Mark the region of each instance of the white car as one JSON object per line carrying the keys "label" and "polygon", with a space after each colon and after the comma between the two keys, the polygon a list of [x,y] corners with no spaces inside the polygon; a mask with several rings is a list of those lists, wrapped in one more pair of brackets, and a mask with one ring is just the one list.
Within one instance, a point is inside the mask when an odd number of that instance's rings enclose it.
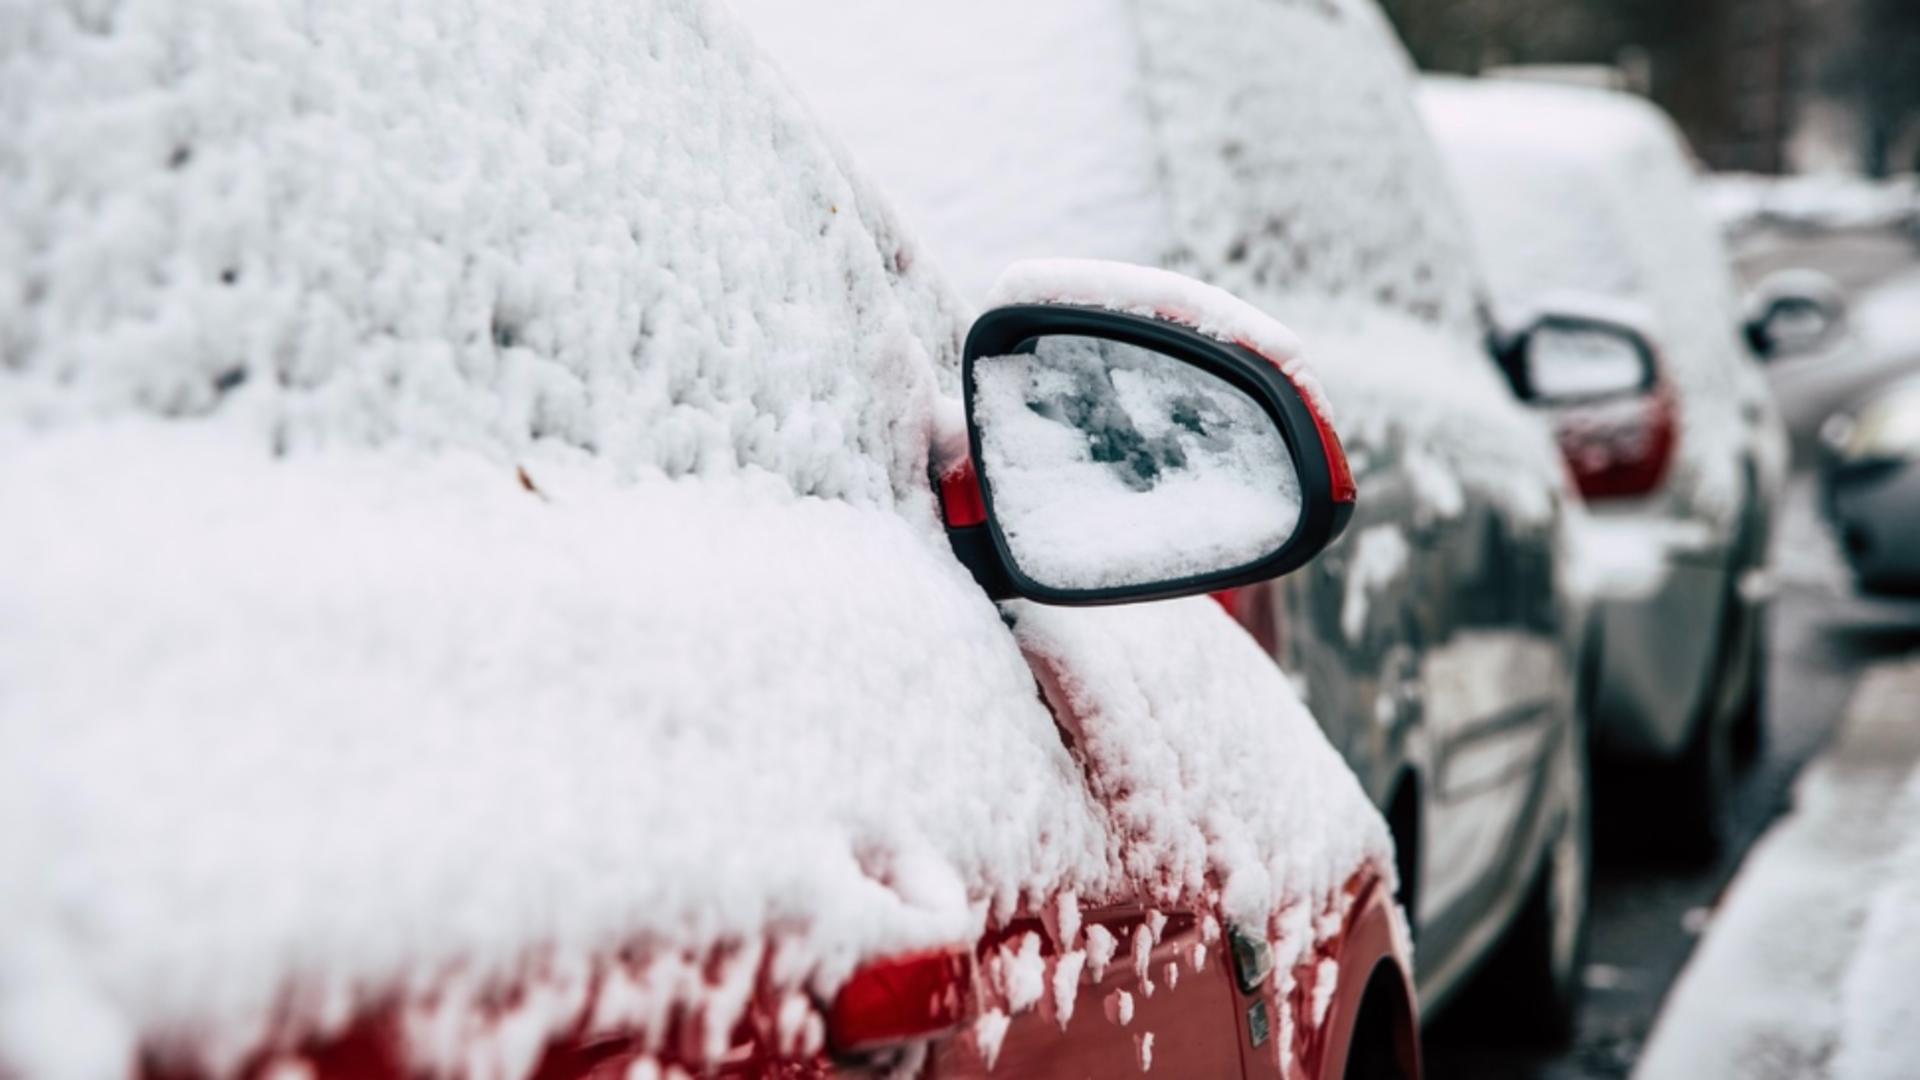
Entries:
{"label": "white car", "polygon": [[1767,589],[1763,577],[1771,512],[1786,469],[1786,440],[1762,372],[1743,339],[1744,321],[1720,239],[1699,197],[1686,146],[1669,119],[1643,99],[1611,91],[1533,83],[1432,77],[1423,81],[1420,103],[1467,205],[1494,288],[1497,322],[1515,329],[1544,298],[1580,294],[1599,323],[1626,326],[1640,339],[1636,348],[1602,355],[1569,351],[1559,383],[1535,395],[1554,418],[1572,471],[1587,500],[1603,627],[1595,713],[1600,747],[1651,766],[1652,777],[1638,792],[1667,797],[1670,835],[1691,851],[1710,852],[1719,839],[1736,739],[1760,732]]}

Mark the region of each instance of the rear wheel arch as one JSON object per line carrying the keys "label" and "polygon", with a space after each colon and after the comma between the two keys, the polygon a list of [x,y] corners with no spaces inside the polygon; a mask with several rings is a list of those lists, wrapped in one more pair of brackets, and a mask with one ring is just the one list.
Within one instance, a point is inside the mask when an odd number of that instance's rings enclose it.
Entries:
{"label": "rear wheel arch", "polygon": [[1354,1026],[1349,1052],[1342,1074],[1343,1080],[1418,1080],[1420,1073],[1418,1048],[1419,1032],[1415,1010],[1404,977],[1390,960],[1381,959],[1370,976]]}

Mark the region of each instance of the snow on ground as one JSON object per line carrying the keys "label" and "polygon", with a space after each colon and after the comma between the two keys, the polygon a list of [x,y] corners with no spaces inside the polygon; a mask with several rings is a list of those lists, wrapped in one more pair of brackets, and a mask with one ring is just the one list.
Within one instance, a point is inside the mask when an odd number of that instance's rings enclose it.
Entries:
{"label": "snow on ground", "polygon": [[1920,711],[1920,661],[1908,660],[1871,670],[1858,687],[1836,743],[1804,773],[1796,787],[1794,810],[1756,846],[1712,919],[1705,939],[1671,993],[1635,1076],[1644,1080],[1735,1075],[1760,1080],[1879,1080],[1912,1075],[1912,1026],[1920,1014],[1912,973],[1919,960],[1920,838],[1920,735],[1911,722]]}
{"label": "snow on ground", "polygon": [[762,970],[777,991],[829,992],[862,959],[914,944],[967,939],[1023,901],[1127,894],[1146,884],[1172,894],[1212,875],[1237,913],[1320,906],[1363,861],[1386,866],[1384,828],[1277,670],[1231,660],[1246,644],[1206,602],[1116,615],[1028,616],[1030,645],[1074,660],[1100,770],[1138,793],[1121,808],[1099,805],[1041,705],[1013,637],[946,549],[925,475],[929,443],[950,438],[962,305],[724,14],[694,0],[395,11],[379,4],[215,1],[18,7],[0,28],[0,471],[10,523],[0,534],[0,981],[0,1070],[45,1077],[122,1075],[142,1040],[222,1067],[267,1033],[295,1042],[394,992],[437,1004],[406,1016],[414,1058],[513,1076],[601,985],[604,1023],[660,1031],[675,1004],[695,1008],[711,1055]]}

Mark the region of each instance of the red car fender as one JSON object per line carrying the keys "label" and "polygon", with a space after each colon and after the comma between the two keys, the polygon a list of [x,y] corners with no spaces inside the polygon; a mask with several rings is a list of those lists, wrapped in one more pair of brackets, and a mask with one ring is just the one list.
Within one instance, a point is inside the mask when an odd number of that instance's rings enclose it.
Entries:
{"label": "red car fender", "polygon": [[[1302,1056],[1306,1076],[1322,1080],[1342,1080],[1356,1037],[1376,1036],[1383,1025],[1391,1032],[1394,1060],[1402,1078],[1418,1080],[1422,1074],[1410,951],[1402,916],[1383,881],[1369,873],[1359,885],[1358,899],[1332,954],[1339,964],[1339,980],[1322,1025],[1312,1033]],[[1384,1009],[1387,1013],[1366,1015],[1370,1009]],[[1367,1030],[1360,1030],[1364,1014]]]}

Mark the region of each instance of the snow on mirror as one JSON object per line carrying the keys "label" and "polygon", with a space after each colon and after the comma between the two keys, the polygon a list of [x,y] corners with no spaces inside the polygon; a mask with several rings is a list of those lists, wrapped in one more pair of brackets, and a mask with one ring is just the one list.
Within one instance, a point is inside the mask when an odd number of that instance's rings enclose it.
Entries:
{"label": "snow on mirror", "polygon": [[1058,335],[1028,339],[1011,355],[980,357],[974,364],[972,411],[980,442],[980,462],[1000,532],[1018,572],[1043,587],[1064,590],[1101,590],[1173,581],[1242,567],[1281,550],[1293,534],[1303,506],[1299,478],[1279,425],[1251,397],[1219,378],[1145,348],[1102,338]]}
{"label": "snow on mirror", "polygon": [[1648,372],[1647,361],[1634,337],[1625,332],[1602,326],[1574,325],[1548,322],[1535,328],[1528,337],[1525,358],[1528,382],[1534,399],[1548,402],[1580,400],[1616,396],[1644,389]]}

